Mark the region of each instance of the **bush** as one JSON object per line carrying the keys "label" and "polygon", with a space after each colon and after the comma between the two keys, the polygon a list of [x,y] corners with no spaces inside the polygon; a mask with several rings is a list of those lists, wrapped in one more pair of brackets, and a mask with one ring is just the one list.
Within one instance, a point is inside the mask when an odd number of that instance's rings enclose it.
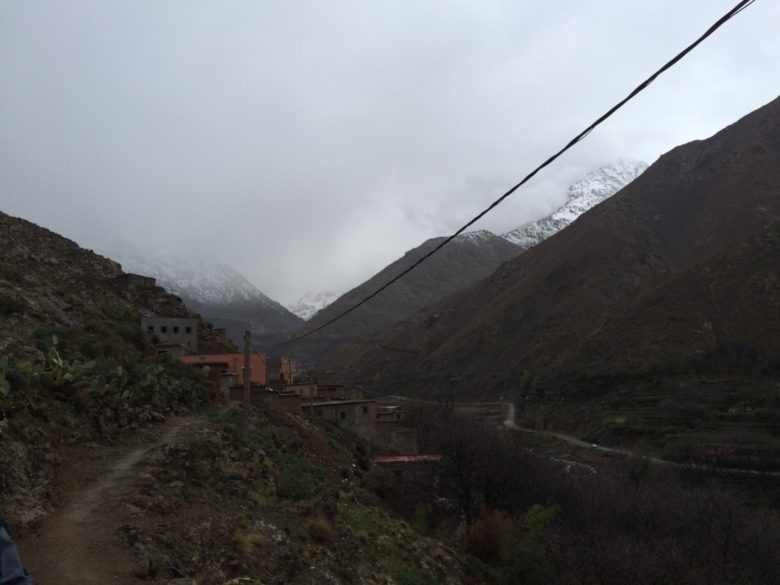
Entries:
{"label": "bush", "polygon": [[421,504],[418,504],[415,510],[414,517],[412,521],[412,527],[419,533],[428,536],[430,536],[433,531],[433,525],[430,506]]}
{"label": "bush", "polygon": [[429,585],[432,581],[427,572],[422,568],[414,566],[405,566],[400,570],[396,576],[396,579],[399,585]]}
{"label": "bush", "polygon": [[312,496],[324,481],[324,472],[313,466],[305,460],[292,455],[287,455],[280,463],[280,467],[278,475],[276,492],[278,497],[293,500],[302,500]]}
{"label": "bush", "polygon": [[307,532],[310,538],[314,541],[320,543],[328,542],[333,540],[335,536],[335,530],[325,517],[319,516],[309,520],[307,527]]}
{"label": "bush", "polygon": [[267,540],[263,535],[254,533],[236,533],[234,536],[234,543],[237,555],[246,563],[250,563],[256,559],[260,553],[261,549],[267,546]]}
{"label": "bush", "polygon": [[487,563],[497,565],[505,561],[509,555],[511,544],[515,529],[513,522],[505,513],[497,510],[483,510],[482,516],[472,524],[462,538],[462,549],[468,554],[474,556]]}
{"label": "bush", "polygon": [[14,295],[10,295],[5,293],[0,293],[0,315],[7,316],[16,313],[22,313],[26,310],[27,302]]}

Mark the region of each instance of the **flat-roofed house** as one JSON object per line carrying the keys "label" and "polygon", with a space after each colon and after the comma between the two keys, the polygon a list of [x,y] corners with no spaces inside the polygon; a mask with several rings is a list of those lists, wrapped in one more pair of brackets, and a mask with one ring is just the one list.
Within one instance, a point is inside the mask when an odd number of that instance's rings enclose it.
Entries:
{"label": "flat-roofed house", "polygon": [[160,317],[145,316],[141,317],[141,328],[155,347],[158,353],[166,353],[178,357],[197,352],[198,347],[197,332],[198,319],[190,318]]}
{"label": "flat-roofed house", "polygon": [[[215,376],[215,380],[223,374],[236,375],[239,386],[244,384],[244,355],[239,353],[233,354],[211,354],[180,356],[180,361],[191,366],[195,369],[204,372],[208,368],[209,376]],[[252,384],[267,385],[267,378],[266,359],[264,354],[252,353],[250,357],[250,374],[249,379]]]}
{"label": "flat-roofed house", "polygon": [[302,407],[305,415],[314,420],[321,420],[332,421],[342,425],[374,425],[376,420],[376,401],[372,400],[334,400],[336,401],[303,402]]}

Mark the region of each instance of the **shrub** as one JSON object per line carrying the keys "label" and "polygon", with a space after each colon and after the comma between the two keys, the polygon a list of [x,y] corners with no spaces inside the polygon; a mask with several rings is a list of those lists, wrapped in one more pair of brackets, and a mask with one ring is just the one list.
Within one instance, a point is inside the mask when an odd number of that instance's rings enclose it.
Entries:
{"label": "shrub", "polygon": [[514,525],[509,517],[503,512],[496,510],[483,510],[481,517],[471,525],[462,538],[462,549],[468,554],[474,556],[487,563],[497,565],[506,560],[510,553],[510,548],[515,529]]}
{"label": "shrub", "polygon": [[324,472],[313,466],[305,460],[292,455],[287,455],[280,461],[276,492],[278,497],[293,500],[302,500],[311,496],[320,487],[324,480]]}
{"label": "shrub", "polygon": [[430,506],[419,504],[418,505],[415,510],[414,516],[412,523],[413,528],[419,533],[427,536],[431,534],[433,530],[433,525]]}
{"label": "shrub", "polygon": [[403,566],[395,577],[399,585],[428,585],[433,581],[425,570],[419,567],[413,566]]}
{"label": "shrub", "polygon": [[237,554],[244,562],[250,563],[256,558],[259,553],[259,549],[261,549],[267,544],[267,540],[263,535],[254,533],[236,533],[234,536],[234,543]]}
{"label": "shrub", "polygon": [[335,531],[332,525],[328,521],[327,519],[321,516],[317,516],[309,521],[307,525],[307,532],[310,538],[314,541],[320,543],[328,542],[333,540],[335,536]]}
{"label": "shrub", "polygon": [[23,313],[27,304],[24,300],[14,295],[10,295],[5,293],[0,293],[0,315],[6,316],[16,313]]}

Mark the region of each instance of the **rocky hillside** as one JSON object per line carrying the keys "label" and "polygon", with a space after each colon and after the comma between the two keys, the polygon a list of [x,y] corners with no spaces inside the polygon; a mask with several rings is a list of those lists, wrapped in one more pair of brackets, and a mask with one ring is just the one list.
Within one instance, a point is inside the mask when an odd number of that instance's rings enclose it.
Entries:
{"label": "rocky hillside", "polygon": [[519,394],[521,407],[580,428],[609,429],[615,433],[641,433],[665,420],[676,429],[707,424],[703,431],[744,428],[780,414],[776,402],[766,402],[765,388],[772,388],[779,373],[780,281],[776,259],[780,256],[780,100],[776,100],[706,140],[692,142],[670,151],[619,193],[589,211],[565,229],[500,267],[495,273],[398,326],[383,342],[368,348],[350,370],[354,377],[381,388],[415,387],[482,397]]}
{"label": "rocky hillside", "polygon": [[[489,274],[504,262],[519,253],[518,247],[487,230],[462,234],[424,264],[375,298],[323,332],[291,347],[291,353],[298,359],[307,364],[317,363],[326,354],[350,342],[363,339],[400,321],[457,290]],[[310,319],[302,330],[308,331],[326,322],[369,294],[404,270],[441,242],[444,238],[433,238],[408,252],[362,284],[341,296]]]}
{"label": "rocky hillside", "polygon": [[570,224],[586,211],[610,197],[635,179],[647,169],[647,164],[640,161],[618,160],[590,172],[582,179],[569,187],[566,202],[552,214],[505,233],[503,237],[525,250],[545,240]]}
{"label": "rocky hillside", "polygon": [[[133,428],[157,415],[200,405],[207,399],[205,387],[178,364],[155,355],[140,328],[140,315],[198,317],[177,298],[162,288],[124,274],[116,263],[81,248],[75,243],[24,220],[0,214],[0,489],[5,494],[0,504],[0,514],[19,527],[36,521],[46,510],[49,484],[60,446],[98,438],[111,438],[124,429]],[[198,328],[200,346],[205,351],[223,352],[233,349],[233,344],[203,321]]]}
{"label": "rocky hillside", "polygon": [[251,330],[258,338],[276,340],[302,324],[301,319],[263,293],[234,268],[212,257],[202,257],[144,252],[123,241],[115,240],[106,241],[92,238],[88,242],[97,252],[120,263],[124,270],[153,277],[167,290],[181,297],[187,306],[203,315],[205,319],[226,330],[233,341],[240,344],[245,330]]}
{"label": "rocky hillside", "polygon": [[[38,327],[64,327],[85,328],[92,316],[127,311],[155,316],[188,317],[200,317],[183,303],[181,299],[160,286],[148,286],[128,277],[118,263],[80,247],[76,243],[25,220],[12,217],[0,212],[0,293],[4,300],[2,348],[13,343],[29,343]],[[199,343],[204,347],[219,350],[232,347],[231,343],[201,320]]]}

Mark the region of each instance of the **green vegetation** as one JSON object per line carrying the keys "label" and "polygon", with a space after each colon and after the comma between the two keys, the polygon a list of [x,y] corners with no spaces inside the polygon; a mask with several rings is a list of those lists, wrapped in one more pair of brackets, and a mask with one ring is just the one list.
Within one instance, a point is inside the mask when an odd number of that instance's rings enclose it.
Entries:
{"label": "green vegetation", "polygon": [[687,378],[613,379],[573,382],[558,389],[549,389],[520,414],[522,425],[542,430],[565,429],[572,434],[593,442],[631,448],[639,442],[653,454],[678,461],[728,467],[770,470],[780,470],[780,435],[780,386],[770,381],[747,381],[702,375]]}
{"label": "green vegetation", "polygon": [[[442,476],[439,484],[449,502],[456,502],[467,526],[459,542],[462,551],[474,558],[468,565],[486,583],[498,585],[565,583],[595,584],[600,583],[767,583],[780,569],[776,551],[780,541],[776,507],[780,484],[775,476],[730,477],[728,482],[696,471],[602,457],[587,469],[562,464],[557,454],[550,456],[549,448],[536,446],[533,455],[523,436],[475,426],[470,418],[446,412],[428,420],[423,449],[442,454]],[[446,518],[435,532],[441,534]],[[417,510],[415,525],[423,514]]]}
{"label": "green vegetation", "polygon": [[432,582],[431,577],[424,569],[414,566],[403,566],[396,575],[396,579],[400,585],[427,585]]}
{"label": "green vegetation", "polygon": [[335,537],[335,531],[331,523],[327,519],[322,516],[318,516],[308,521],[307,526],[307,531],[310,538],[316,542],[321,543],[326,543],[332,541]]}
{"label": "green vegetation", "polygon": [[324,471],[310,464],[306,459],[290,454],[284,454],[277,462],[278,467],[277,486],[276,492],[278,497],[293,500],[302,500],[313,496],[318,489],[324,484]]}
{"label": "green vegetation", "polygon": [[0,357],[0,410],[9,416],[32,406],[31,400],[59,400],[68,403],[79,413],[100,410],[103,417],[107,412],[114,421],[133,415],[133,411],[146,407],[162,409],[184,406],[191,408],[203,405],[207,397],[205,387],[189,368],[164,356],[144,355],[141,343],[128,333],[133,343],[122,337],[123,330],[120,326],[114,336],[104,336],[102,330],[40,330],[35,333],[36,352],[24,351],[19,348],[8,350]]}
{"label": "green vegetation", "polygon": [[[232,522],[240,531],[231,533],[239,558],[247,565],[244,576],[261,575],[260,567],[274,566],[273,574],[287,575],[289,582],[301,582],[292,578],[302,571],[309,574],[313,567],[325,567],[329,573],[348,583],[362,579],[368,582],[377,576],[384,575],[398,583],[444,583],[444,576],[452,576],[456,583],[461,569],[456,556],[437,541],[419,536],[407,523],[392,515],[371,489],[385,473],[364,474],[351,464],[364,447],[341,439],[344,430],[330,425],[311,426],[283,415],[270,413],[266,416],[250,415],[246,429],[241,429],[242,411],[234,409],[209,414],[210,420],[223,432],[218,435],[230,446],[225,451],[239,455],[248,465],[253,459],[247,453],[255,452],[263,463],[251,462],[253,478],[247,492],[243,514]],[[227,493],[244,493],[242,489],[230,486],[231,480],[221,480],[216,484]],[[261,550],[253,545],[252,534],[266,534]],[[284,558],[278,556],[278,549],[291,543],[294,549]]]}

